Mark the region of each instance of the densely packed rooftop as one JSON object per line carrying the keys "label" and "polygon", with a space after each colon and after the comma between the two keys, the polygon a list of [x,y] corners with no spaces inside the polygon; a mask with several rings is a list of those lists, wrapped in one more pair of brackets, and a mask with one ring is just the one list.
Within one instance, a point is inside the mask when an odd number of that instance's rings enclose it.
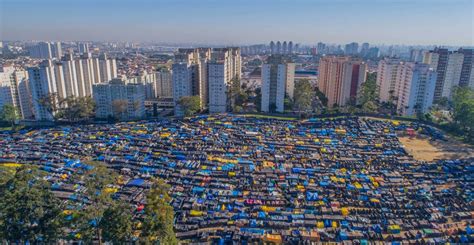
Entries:
{"label": "densely packed rooftop", "polygon": [[425,133],[440,139],[440,133],[423,125],[358,118],[312,119],[301,121],[268,119],[228,115],[200,116],[182,120],[170,119],[154,122],[121,123],[110,125],[95,125],[60,127],[28,131],[0,133],[0,161],[35,164],[47,171],[55,193],[65,201],[72,202],[85,190],[81,183],[70,183],[68,175],[88,166],[87,161],[101,161],[122,174],[114,197],[124,199],[136,205],[138,216],[146,204],[145,193],[152,176],[162,177],[171,185],[172,206],[175,210],[175,228],[178,238],[192,242],[209,241],[265,241],[282,242],[341,241],[365,244],[369,241],[392,242],[401,241],[422,242],[472,242],[472,226],[474,219],[473,200],[474,160],[441,160],[433,162],[421,162],[414,159],[403,148],[397,135],[408,132]]}

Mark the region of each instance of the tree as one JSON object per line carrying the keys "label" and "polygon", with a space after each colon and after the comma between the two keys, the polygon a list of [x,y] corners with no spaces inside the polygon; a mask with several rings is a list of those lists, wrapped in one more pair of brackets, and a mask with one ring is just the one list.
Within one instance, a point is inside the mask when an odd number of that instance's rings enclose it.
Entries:
{"label": "tree", "polygon": [[243,108],[241,107],[243,106],[235,105],[233,109],[233,112],[239,113],[242,112]]}
{"label": "tree", "polygon": [[125,100],[113,100],[112,103],[112,112],[114,117],[118,119],[123,118],[124,118],[124,114],[127,110],[128,102]]}
{"label": "tree", "polygon": [[229,92],[230,104],[232,109],[236,106],[234,105],[239,105],[241,106],[243,102],[242,102],[239,104],[237,104],[237,98],[241,95],[242,91],[241,90],[240,80],[237,76],[230,81],[231,85]]}
{"label": "tree", "polygon": [[311,109],[312,100],[314,96],[313,90],[309,81],[305,79],[298,81],[295,83],[294,98],[294,102],[293,109],[297,111],[301,114],[302,112],[311,110]]}
{"label": "tree", "polygon": [[83,197],[81,198],[83,209],[78,213],[78,218],[72,221],[71,227],[75,229],[81,236],[81,240],[87,243],[91,242],[96,238],[101,244],[102,240],[102,227],[99,225],[106,209],[114,203],[112,196],[112,192],[107,191],[107,187],[117,182],[117,174],[113,171],[108,169],[103,163],[97,162],[88,162],[82,174],[75,174],[71,176],[74,182],[81,182],[85,183],[86,190]]}
{"label": "tree", "polygon": [[44,107],[53,118],[60,108],[63,103],[64,99],[60,98],[58,94],[59,93],[49,93],[45,96],[41,97],[38,101],[39,104]]}
{"label": "tree", "polygon": [[358,103],[364,112],[369,113],[374,113],[378,111],[378,102],[379,100],[378,89],[376,81],[376,73],[369,73],[366,80],[361,86],[359,93],[358,99]]}
{"label": "tree", "polygon": [[42,178],[45,174],[36,168],[31,166],[21,166],[9,180],[0,185],[0,237],[8,241],[23,243],[29,242],[32,243],[53,243],[61,237],[62,232],[61,227],[61,203],[53,194],[50,190],[50,184]]}
{"label": "tree", "polygon": [[16,127],[15,126],[15,123],[18,119],[19,121],[19,113],[16,107],[11,104],[5,104],[2,108],[0,112],[0,119],[7,122],[11,123],[12,128]]}
{"label": "tree", "polygon": [[269,112],[274,113],[276,112],[277,107],[275,103],[270,103],[269,106]]}
{"label": "tree", "polygon": [[163,244],[177,244],[176,236],[173,230],[173,224],[174,214],[173,209],[170,204],[171,198],[169,195],[170,185],[166,184],[164,180],[160,179],[153,179],[151,190],[147,193],[147,204],[145,208],[145,218],[141,237],[146,241],[150,242],[154,242],[158,241]]}
{"label": "tree", "polygon": [[200,97],[198,96],[183,96],[185,97],[182,97],[178,100],[178,104],[181,108],[183,111],[185,116],[191,116],[198,112],[201,108],[200,101]]}
{"label": "tree", "polygon": [[366,103],[362,104],[362,111],[368,113],[373,113],[378,111],[378,106],[376,102],[374,101],[367,101]]}
{"label": "tree", "polygon": [[77,97],[71,96],[61,101],[60,107],[57,114],[56,113],[56,118],[66,120],[70,122],[74,122],[82,120],[86,120],[94,116],[95,103],[93,99],[89,96],[83,97]]}
{"label": "tree", "polygon": [[235,99],[235,106],[242,106],[247,102],[248,102],[249,95],[247,94],[245,90],[240,90]]}
{"label": "tree", "polygon": [[257,111],[261,111],[261,105],[262,99],[261,88],[256,88],[255,90],[255,94],[256,96],[254,98],[254,103],[256,107]]}
{"label": "tree", "polygon": [[111,242],[114,244],[123,244],[130,241],[133,234],[132,223],[132,215],[131,208],[130,204],[124,201],[117,200],[111,205],[105,209],[103,216],[100,222],[100,226],[103,232],[103,237],[105,241]]}
{"label": "tree", "polygon": [[318,89],[320,88],[316,88],[315,90],[316,94],[316,96],[324,107],[327,107],[328,103],[328,100],[324,93],[323,93]]}
{"label": "tree", "polygon": [[397,104],[398,98],[399,97],[395,96],[395,92],[394,90],[390,90],[389,93],[389,97],[388,102],[385,103],[387,109],[389,109],[389,110],[392,115],[396,115],[397,113]]}
{"label": "tree", "polygon": [[458,87],[454,89],[452,99],[452,111],[453,123],[455,127],[457,127],[465,133],[465,138],[474,143],[474,92],[472,89],[465,87]]}

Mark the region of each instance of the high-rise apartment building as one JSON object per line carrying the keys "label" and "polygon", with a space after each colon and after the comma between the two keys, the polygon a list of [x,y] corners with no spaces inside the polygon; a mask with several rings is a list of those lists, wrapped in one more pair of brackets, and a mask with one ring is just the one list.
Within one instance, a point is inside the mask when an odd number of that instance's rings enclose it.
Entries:
{"label": "high-rise apartment building", "polygon": [[200,96],[201,108],[208,108],[211,113],[223,112],[227,111],[229,101],[227,97],[229,87],[234,79],[240,78],[241,66],[241,57],[239,48],[216,48],[212,49],[206,48],[200,48],[196,49],[180,49],[175,58],[176,60],[172,67],[173,96],[175,105],[175,115],[182,115],[182,110],[178,104],[181,97],[186,96]]}
{"label": "high-rise apartment building", "polygon": [[63,55],[62,51],[61,42],[53,42],[50,44],[51,48],[51,55],[53,58],[60,59]]}
{"label": "high-rise apartment building", "polygon": [[[100,70],[99,65],[98,58],[93,58],[91,54],[89,53],[83,53],[79,60],[82,64],[83,79],[84,83],[85,91],[86,96],[91,96],[92,94],[92,85],[101,82],[99,78],[100,76]],[[113,66],[112,69],[114,69]]]}
{"label": "high-rise apartment building", "polygon": [[89,44],[87,43],[78,43],[78,52],[81,54],[89,53],[90,52],[89,49]]}
{"label": "high-rise apartment building", "polygon": [[50,59],[54,58],[59,59],[62,57],[62,52],[61,43],[59,42],[39,42],[39,43],[29,48],[30,57],[40,59]]}
{"label": "high-rise apartment building", "polygon": [[135,119],[139,119],[145,117],[145,84],[127,83],[125,81],[116,78],[106,83],[94,84],[93,87],[93,97],[96,104],[96,118],[107,118],[111,116],[122,120]]}
{"label": "high-rise apartment building", "polygon": [[179,49],[177,54],[175,56],[175,62],[172,67],[172,73],[173,95],[175,106],[175,115],[182,115],[182,110],[178,104],[181,97],[188,96],[200,96],[201,109],[207,107],[208,103],[208,89],[207,62],[210,57],[211,50],[208,48],[199,48],[195,49]]}
{"label": "high-rise apartment building", "polygon": [[276,52],[274,53],[278,54],[281,54],[282,52],[282,45],[280,41],[277,41],[276,46]]}
{"label": "high-rise apartment building", "polygon": [[464,56],[462,53],[454,52],[455,53],[450,53],[448,56],[448,61],[446,66],[446,70],[444,78],[444,81],[442,82],[441,95],[442,97],[451,98],[452,89],[456,86],[458,86],[460,82],[462,69],[463,68]]}
{"label": "high-rise apartment building", "polygon": [[221,48],[217,49],[212,49],[211,58],[208,63],[208,70],[209,98],[209,113],[222,113],[227,111],[231,106],[230,94],[230,90],[234,82],[238,82],[240,85],[241,69],[241,56],[239,48]]}
{"label": "high-rise apartment building", "polygon": [[282,45],[282,54],[287,54],[288,48],[287,42],[285,40]]}
{"label": "high-rise apartment building", "polygon": [[370,59],[375,59],[379,57],[380,53],[379,48],[375,47],[371,47],[371,49],[370,47],[368,53],[366,57]]}
{"label": "high-rise apartment building", "polygon": [[41,103],[44,98],[49,95],[57,92],[57,87],[55,77],[55,68],[52,60],[45,60],[37,67],[31,67],[27,69],[28,73],[29,83],[29,87],[31,94],[32,100],[32,107],[34,116],[36,120],[41,121],[52,121],[55,112],[51,111]]}
{"label": "high-rise apartment building", "polygon": [[386,58],[380,61],[378,66],[377,83],[379,90],[380,101],[385,102],[391,102],[395,104],[398,112],[404,115],[413,115],[418,112],[427,112],[433,103],[436,81],[436,72],[429,65],[425,64],[409,62],[403,62],[395,58]]}
{"label": "high-rise apartment building", "polygon": [[[75,97],[79,97],[79,84],[78,84],[76,68],[74,58],[72,54],[67,54],[62,58],[61,63],[63,72],[63,81],[65,90],[65,94],[64,98],[75,96]],[[59,83],[58,79],[57,82]],[[56,78],[59,79],[61,78]]]}
{"label": "high-rise apartment building", "polygon": [[428,51],[421,49],[410,49],[410,61],[413,62],[419,62],[419,63],[423,62],[423,61],[425,54]]}
{"label": "high-rise apartment building", "polygon": [[429,64],[431,68],[435,69],[437,73],[437,79],[435,91],[434,100],[437,101],[443,97],[450,99],[452,95],[452,91],[455,86],[468,86],[474,89],[473,58],[473,49],[459,49],[458,51],[452,52],[447,49],[435,48],[434,50],[427,52],[424,56],[423,63]]}
{"label": "high-rise apartment building", "polygon": [[33,117],[33,113],[31,109],[31,97],[28,86],[28,78],[26,70],[16,68],[12,66],[6,65],[4,66],[0,66],[0,108],[7,104],[13,105],[18,111],[22,119],[30,119]]}
{"label": "high-rise apartment building", "polygon": [[125,82],[130,83],[140,84],[144,85],[145,89],[145,99],[147,100],[156,99],[157,97],[157,74],[155,73],[148,73],[145,71],[135,77],[129,78]]}
{"label": "high-rise apartment building", "polygon": [[275,54],[276,53],[276,49],[274,41],[271,41],[269,47],[270,45],[270,54]]}
{"label": "high-rise apartment building", "polygon": [[360,53],[362,57],[367,57],[369,50],[370,46],[369,43],[363,43],[361,47]]}
{"label": "high-rise apartment building", "polygon": [[331,108],[336,105],[343,106],[351,101],[356,99],[359,87],[365,81],[366,77],[367,64],[360,60],[345,56],[325,56],[320,59],[319,68],[319,75],[318,86],[328,99],[328,107]]}
{"label": "high-rise apartment building", "polygon": [[261,78],[262,76],[261,101],[261,110],[265,112],[284,112],[284,102],[286,95],[293,100],[294,88],[294,82],[295,64],[280,55],[274,55],[269,57],[266,63],[262,65]]}
{"label": "high-rise apartment building", "polygon": [[398,112],[403,115],[414,115],[419,112],[424,113],[428,112],[433,102],[434,93],[436,81],[436,73],[427,64],[413,63],[405,63],[402,67],[401,77],[396,91],[397,105]]}
{"label": "high-rise apartment building", "polygon": [[444,86],[444,84],[448,62],[449,53],[448,49],[437,48],[434,50],[426,53],[424,57],[423,63],[428,64],[437,72],[437,78],[435,90],[434,95],[434,101],[437,101],[442,98],[442,93]]}
{"label": "high-rise apartment building", "polygon": [[104,53],[100,55],[98,60],[99,64],[100,74],[100,82],[107,82],[117,77],[117,70],[116,61],[117,60],[108,58],[106,54]]}
{"label": "high-rise apartment building", "polygon": [[33,113],[36,120],[52,120],[52,116],[54,112],[48,112],[38,103],[38,99],[41,99],[53,93],[57,94],[60,98],[92,96],[92,86],[99,83],[106,82],[105,80],[110,79],[117,76],[117,69],[115,60],[102,56],[100,60],[92,57],[90,53],[86,53],[79,57],[75,57],[70,53],[65,55],[59,60],[48,59],[42,62],[39,67],[33,67],[28,69],[28,75],[36,75],[27,83],[19,88],[23,90],[30,90],[32,94],[31,99],[33,106]]}
{"label": "high-rise apartment building", "polygon": [[400,59],[392,58],[385,58],[378,63],[377,78],[377,84],[378,92],[380,100],[384,102],[391,101],[394,99],[397,86],[397,82],[400,76],[399,73],[401,69],[400,68],[403,64]]}
{"label": "high-rise apartment building", "polygon": [[157,86],[156,84],[157,92],[157,96],[160,98],[172,98],[173,96],[173,91],[172,76],[171,72],[166,70],[162,70],[162,71],[157,72]]}
{"label": "high-rise apartment building", "polygon": [[474,89],[474,49],[464,49],[460,48],[458,52],[462,53],[464,56],[463,64],[462,66],[459,84],[459,86],[466,86],[471,88]]}
{"label": "high-rise apartment building", "polygon": [[53,58],[52,53],[51,47],[50,43],[46,42],[41,42],[29,48],[29,53],[30,57],[40,59],[49,59]]}
{"label": "high-rise apartment building", "polygon": [[[286,42],[288,41],[283,41],[283,43],[279,41],[276,42],[276,45],[274,41],[271,41],[269,47],[270,45],[270,54],[293,54],[295,50],[294,51],[293,43],[292,41]],[[296,46],[295,47],[296,49]]]}
{"label": "high-rise apartment building", "polygon": [[293,42],[291,41],[289,41],[288,46],[288,54],[293,54],[293,50],[294,52],[293,47]]}
{"label": "high-rise apartment building", "polygon": [[346,44],[345,46],[344,53],[347,55],[353,55],[358,54],[358,50],[359,46],[357,42],[353,42],[349,44]]}

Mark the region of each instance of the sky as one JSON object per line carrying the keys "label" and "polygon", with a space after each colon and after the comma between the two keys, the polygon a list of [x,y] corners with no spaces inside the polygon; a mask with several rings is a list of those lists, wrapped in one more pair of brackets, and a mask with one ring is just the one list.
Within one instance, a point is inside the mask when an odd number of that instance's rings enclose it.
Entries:
{"label": "sky", "polygon": [[210,44],[244,44],[267,43],[271,40],[286,40],[300,43],[313,44],[319,42],[333,43],[366,42],[378,44],[441,45],[474,45],[474,0],[0,0],[0,40],[124,41],[147,42],[205,43]]}

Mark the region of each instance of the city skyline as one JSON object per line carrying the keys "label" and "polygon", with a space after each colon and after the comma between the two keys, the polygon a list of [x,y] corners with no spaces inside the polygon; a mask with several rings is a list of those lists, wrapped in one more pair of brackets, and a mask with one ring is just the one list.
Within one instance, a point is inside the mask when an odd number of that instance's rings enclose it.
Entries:
{"label": "city skyline", "polygon": [[79,1],[73,0],[69,1],[47,0],[43,1],[21,0],[0,0],[0,10],[1,14],[0,39],[5,40],[75,40],[188,43],[233,44],[266,43],[270,40],[289,39],[299,43],[313,43],[317,41],[333,43],[365,42],[383,44],[428,45],[473,46],[473,0],[419,0],[415,1],[399,0],[388,0],[384,1],[366,0],[357,1],[339,0],[334,1],[322,0],[311,1],[307,0],[287,1],[289,0],[229,1],[201,0],[198,6],[187,0],[165,0],[153,1],[147,0],[129,1],[125,0]]}

